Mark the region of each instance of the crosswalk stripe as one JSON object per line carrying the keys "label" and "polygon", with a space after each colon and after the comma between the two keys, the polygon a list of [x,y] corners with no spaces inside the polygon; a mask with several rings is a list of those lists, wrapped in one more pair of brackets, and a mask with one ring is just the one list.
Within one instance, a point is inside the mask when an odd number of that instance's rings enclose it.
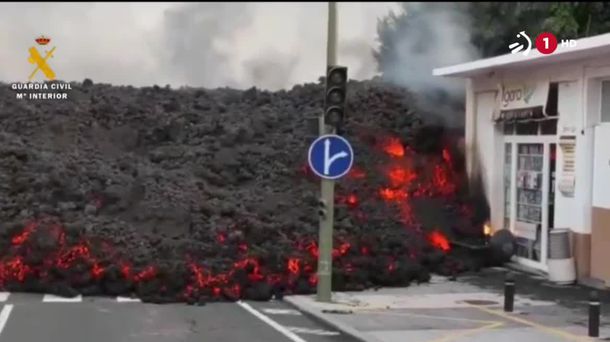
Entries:
{"label": "crosswalk stripe", "polygon": [[10,296],[10,292],[0,292],[0,302],[3,302],[7,301],[8,297]]}
{"label": "crosswalk stripe", "polygon": [[340,333],[335,331],[330,331],[318,329],[313,329],[297,327],[285,327],[289,330],[295,333],[306,334],[316,335],[321,336],[335,336],[340,335]]}
{"label": "crosswalk stripe", "polygon": [[299,311],[290,309],[278,309],[268,308],[266,309],[262,309],[263,312],[268,314],[277,315],[302,315]]}
{"label": "crosswalk stripe", "polygon": [[58,302],[71,303],[80,302],[82,301],[82,297],[81,295],[71,298],[65,297],[61,297],[53,295],[46,294],[43,298],[43,302],[53,302],[57,303]]}

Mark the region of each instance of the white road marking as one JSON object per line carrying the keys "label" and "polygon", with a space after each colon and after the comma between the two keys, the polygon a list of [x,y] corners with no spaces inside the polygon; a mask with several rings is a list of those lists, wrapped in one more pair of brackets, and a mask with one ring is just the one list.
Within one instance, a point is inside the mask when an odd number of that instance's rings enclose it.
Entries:
{"label": "white road marking", "polygon": [[13,308],[13,305],[6,304],[0,312],[0,334],[1,334],[7,322],[11,312]]}
{"label": "white road marking", "polygon": [[43,298],[43,302],[52,303],[50,302],[55,302],[55,303],[59,302],[72,303],[81,302],[82,300],[82,296],[80,295],[76,297],[71,298],[65,297],[61,297],[53,295],[46,294]]}
{"label": "white road marking", "polygon": [[296,342],[307,342],[301,338],[291,331],[286,328],[250,306],[250,305],[242,301],[238,301],[237,304],[247,311],[267,324],[290,339],[291,341]]}
{"label": "white road marking", "polygon": [[302,315],[299,311],[290,309],[279,309],[267,308],[262,310],[264,313],[274,315]]}
{"label": "white road marking", "polygon": [[3,302],[7,301],[8,297],[10,296],[10,292],[0,292],[0,302]]}
{"label": "white road marking", "polygon": [[295,327],[287,327],[287,329],[295,333],[308,334],[322,336],[337,336],[341,334],[339,332],[323,330],[319,329],[314,329]]}
{"label": "white road marking", "polygon": [[116,298],[117,302],[122,303],[128,302],[127,303],[131,302],[135,302],[140,303],[141,301],[142,300],[138,298],[122,297],[120,297],[120,296]]}

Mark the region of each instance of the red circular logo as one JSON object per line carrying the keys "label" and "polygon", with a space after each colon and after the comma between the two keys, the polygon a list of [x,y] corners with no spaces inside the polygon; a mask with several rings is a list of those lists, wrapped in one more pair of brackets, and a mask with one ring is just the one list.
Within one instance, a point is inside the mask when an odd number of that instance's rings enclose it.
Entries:
{"label": "red circular logo", "polygon": [[545,32],[538,35],[535,41],[535,44],[538,51],[543,54],[550,54],[554,52],[558,46],[557,39],[551,32]]}

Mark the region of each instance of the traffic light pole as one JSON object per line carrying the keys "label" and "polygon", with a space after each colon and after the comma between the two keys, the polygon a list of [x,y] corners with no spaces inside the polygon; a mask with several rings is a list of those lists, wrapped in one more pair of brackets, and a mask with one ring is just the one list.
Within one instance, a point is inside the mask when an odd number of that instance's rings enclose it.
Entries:
{"label": "traffic light pole", "polygon": [[[320,215],[319,240],[318,275],[317,292],[317,300],[321,302],[331,302],[332,274],[333,225],[334,221],[334,189],[335,185],[334,180],[321,179],[321,198],[327,205],[326,215]],[[327,53],[327,66],[337,65],[337,14],[335,2],[329,2],[328,13],[328,30]],[[334,128],[325,126],[324,111],[319,119],[319,131],[320,135],[329,134],[334,134]]]}

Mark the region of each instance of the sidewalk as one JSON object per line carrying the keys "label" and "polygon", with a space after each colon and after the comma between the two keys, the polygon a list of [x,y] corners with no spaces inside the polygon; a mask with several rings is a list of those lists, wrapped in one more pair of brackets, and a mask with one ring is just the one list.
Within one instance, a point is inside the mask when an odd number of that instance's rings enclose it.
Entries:
{"label": "sidewalk", "polygon": [[[513,313],[504,313],[503,308],[503,281],[506,270],[497,268],[462,277],[454,282],[442,277],[433,277],[430,283],[403,288],[392,288],[349,293],[333,293],[333,303],[318,303],[313,296],[287,296],[285,300],[310,315],[362,341],[371,342],[464,342],[468,341],[487,342],[591,341],[596,340],[587,337],[588,318],[587,313],[587,298],[590,289],[578,286],[563,287],[548,283],[542,278],[522,273],[516,273],[516,293]],[[610,336],[610,320],[605,317],[604,311],[608,311],[610,293],[603,290],[600,294],[602,302],[602,324],[600,328],[600,341]]]}

